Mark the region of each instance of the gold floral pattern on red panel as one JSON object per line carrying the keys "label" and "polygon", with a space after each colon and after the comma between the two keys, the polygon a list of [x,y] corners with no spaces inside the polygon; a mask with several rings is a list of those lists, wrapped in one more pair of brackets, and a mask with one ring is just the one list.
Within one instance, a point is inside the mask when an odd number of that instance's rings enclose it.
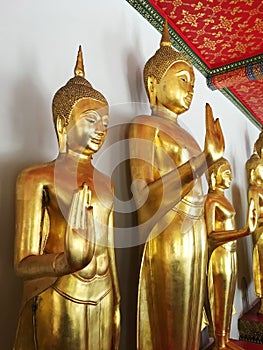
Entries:
{"label": "gold floral pattern on red panel", "polygon": [[174,29],[207,65],[211,69],[234,62],[238,60],[243,60],[256,55],[262,54],[263,20],[263,0],[205,0],[201,1],[183,0],[149,0],[149,3],[161,14],[168,19],[169,23]]}
{"label": "gold floral pattern on red panel", "polygon": [[257,116],[257,120],[263,125],[263,105],[261,101],[263,101],[263,91],[262,86],[263,82],[261,81],[255,80],[257,81],[250,81],[248,85],[248,83],[237,83],[232,85],[234,86],[229,87],[229,89],[243,104],[251,113],[252,115]]}

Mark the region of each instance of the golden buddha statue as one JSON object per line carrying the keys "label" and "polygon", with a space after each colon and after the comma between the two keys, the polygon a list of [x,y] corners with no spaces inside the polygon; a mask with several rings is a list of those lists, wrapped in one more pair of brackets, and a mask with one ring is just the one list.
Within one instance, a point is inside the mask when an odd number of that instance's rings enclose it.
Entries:
{"label": "golden buddha statue", "polygon": [[225,196],[224,191],[229,188],[232,180],[232,172],[230,164],[227,159],[221,158],[210,167],[207,172],[207,177],[209,189],[205,202],[205,217],[207,229],[209,246],[208,281],[208,289],[207,293],[209,302],[206,299],[206,306],[211,305],[207,309],[210,321],[211,332],[215,338],[216,349],[242,349],[230,340],[230,329],[237,275],[236,239],[250,234],[255,229],[256,215],[254,208],[254,201],[250,201],[247,219],[247,223],[244,229],[235,230],[235,210],[230,202]]}
{"label": "golden buddha statue", "polygon": [[258,220],[257,225],[252,235],[253,243],[253,277],[254,281],[255,293],[260,299],[260,307],[258,312],[263,315],[263,233],[263,166],[263,133],[261,132],[257,141],[254,146],[254,153],[247,162],[246,167],[249,184],[248,191],[248,201],[252,198],[255,202],[255,205],[258,211]]}
{"label": "golden buddha statue", "polygon": [[207,235],[204,217],[204,199],[200,177],[213,162],[222,157],[224,150],[224,139],[218,119],[214,120],[211,107],[206,104],[206,133],[204,150],[202,151],[193,137],[179,125],[178,116],[189,109],[194,94],[194,73],[192,64],[186,56],[172,49],[166,22],[159,49],[147,62],[144,69],[144,80],[152,111],[151,115],[136,116],[129,128],[130,160],[133,192],[138,208],[139,232],[146,240],[141,266],[139,286],[137,326],[137,348],[141,350],[156,350],[165,349],[192,350],[199,349],[202,312],[204,299],[207,261]]}
{"label": "golden buddha statue", "polygon": [[115,260],[113,236],[113,190],[110,180],[92,166],[92,155],[99,150],[105,139],[108,120],[108,104],[104,96],[93,88],[85,78],[81,48],[80,47],[75,70],[75,76],[55,94],[52,105],[54,122],[59,142],[59,156],[51,162],[27,168],[20,173],[17,180],[16,202],[17,208],[15,250],[15,271],[24,281],[23,298],[14,348],[15,350],[52,349],[104,350],[119,349],[120,315],[119,307],[120,299]]}

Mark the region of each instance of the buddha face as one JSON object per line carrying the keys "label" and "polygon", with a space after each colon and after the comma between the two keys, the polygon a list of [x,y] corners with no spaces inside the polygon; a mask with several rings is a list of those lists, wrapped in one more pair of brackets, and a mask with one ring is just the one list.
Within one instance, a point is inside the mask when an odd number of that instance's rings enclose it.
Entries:
{"label": "buddha face", "polygon": [[220,166],[217,172],[216,179],[217,188],[218,187],[224,189],[225,189],[229,188],[232,181],[232,172],[231,168],[229,164],[224,164]]}
{"label": "buddha face", "polygon": [[157,105],[161,105],[167,108],[173,112],[178,115],[188,110],[191,104],[193,96],[194,82],[195,80],[193,68],[185,62],[179,61],[172,65],[161,79],[159,83],[156,84],[156,91]]}
{"label": "buddha face", "polygon": [[262,136],[256,141],[255,145],[256,151],[260,158],[263,158],[263,138]]}
{"label": "buddha face", "polygon": [[253,176],[254,177],[254,181],[256,185],[262,185],[263,181],[263,166],[262,164],[258,164],[255,168]]}
{"label": "buddha face", "polygon": [[102,145],[104,141],[107,129],[108,123],[108,105],[90,98],[86,98],[81,100],[76,103],[73,109],[70,117],[70,121],[66,128],[67,136],[67,141],[68,149],[72,149],[71,150],[81,154],[88,155],[92,154],[98,151]]}

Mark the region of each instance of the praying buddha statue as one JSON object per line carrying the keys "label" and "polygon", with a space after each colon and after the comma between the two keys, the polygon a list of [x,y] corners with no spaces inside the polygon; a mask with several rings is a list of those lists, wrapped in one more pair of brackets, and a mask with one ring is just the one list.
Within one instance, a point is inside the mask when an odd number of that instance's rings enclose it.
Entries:
{"label": "praying buddha statue", "polygon": [[195,350],[199,349],[202,312],[204,300],[208,251],[206,226],[204,218],[204,199],[201,181],[201,177],[209,166],[222,157],[224,150],[224,139],[218,119],[214,120],[212,109],[207,103],[206,108],[206,134],[203,152],[193,136],[179,124],[179,115],[189,110],[193,96],[195,79],[193,67],[189,59],[172,48],[166,22],[159,49],[148,61],[144,68],[144,81],[152,111],[151,115],[136,116],[129,127],[130,164],[133,192],[138,209],[138,225],[140,233],[145,241],[140,273],[138,301],[137,334],[137,349],[142,350],[158,350],[162,349]]}
{"label": "praying buddha statue", "polygon": [[233,312],[233,305],[236,286],[237,272],[236,239],[243,237],[251,233],[254,229],[257,218],[255,210],[254,201],[250,201],[247,218],[247,223],[243,229],[235,229],[235,210],[231,203],[225,196],[225,190],[229,188],[232,181],[232,170],[229,161],[224,158],[221,158],[208,168],[207,175],[209,190],[205,202],[205,217],[207,229],[209,246],[209,253],[207,293],[208,300],[206,300],[207,312],[209,316],[211,333],[215,339],[215,349],[243,349],[230,340],[230,333],[231,319]]}
{"label": "praying buddha statue", "polygon": [[261,132],[254,146],[254,152],[248,160],[247,159],[246,165],[247,175],[249,183],[248,192],[248,201],[252,198],[255,202],[255,206],[258,212],[258,220],[257,225],[252,235],[253,243],[253,273],[254,287],[256,296],[260,299],[259,313],[263,315],[263,132]]}
{"label": "praying buddha statue", "polygon": [[106,136],[108,120],[108,104],[104,96],[93,88],[85,78],[81,48],[80,47],[75,70],[75,76],[56,92],[52,105],[54,122],[59,144],[59,156],[53,161],[24,169],[18,176],[16,194],[16,230],[14,263],[17,275],[23,279],[24,286],[22,302],[14,347],[13,350],[53,349],[60,350],[110,350],[119,348],[120,320],[120,312],[119,308],[120,298],[115,260],[113,236],[113,187],[109,178],[94,168],[92,161],[93,154],[99,150]]}

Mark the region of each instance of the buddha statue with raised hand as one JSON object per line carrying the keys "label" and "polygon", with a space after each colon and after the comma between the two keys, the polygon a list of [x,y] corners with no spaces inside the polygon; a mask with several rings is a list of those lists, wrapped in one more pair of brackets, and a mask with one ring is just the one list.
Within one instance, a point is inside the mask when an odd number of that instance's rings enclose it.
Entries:
{"label": "buddha statue with raised hand", "polygon": [[253,275],[255,294],[259,298],[260,302],[259,313],[263,315],[263,133],[262,130],[254,146],[254,152],[248,160],[247,159],[246,165],[247,175],[249,183],[248,192],[248,200],[253,199],[258,212],[258,221],[254,231],[252,235],[253,243]]}
{"label": "buddha statue with raised hand", "polygon": [[207,258],[207,234],[204,216],[204,199],[200,177],[213,162],[222,157],[224,150],[224,139],[218,119],[214,120],[211,107],[206,104],[206,133],[204,149],[202,152],[193,136],[179,124],[178,116],[189,109],[193,98],[195,77],[193,67],[189,59],[172,48],[166,22],[160,46],[154,56],[149,59],[144,68],[144,80],[152,111],[151,115],[137,116],[130,125],[129,133],[130,151],[130,163],[133,191],[138,208],[138,219],[140,235],[146,239],[141,266],[139,286],[137,328],[138,350],[158,350],[162,349],[193,350],[199,349],[202,312],[205,289]]}
{"label": "buddha statue with raised hand", "polygon": [[255,228],[257,217],[254,200],[250,200],[248,211],[247,220],[245,227],[241,229],[235,229],[235,210],[231,203],[225,196],[225,190],[229,188],[232,181],[232,170],[228,160],[221,158],[210,167],[207,172],[207,178],[209,189],[205,202],[205,215],[207,230],[209,251],[208,274],[206,309],[210,324],[210,331],[215,339],[215,349],[243,349],[230,340],[230,332],[231,318],[233,311],[233,305],[236,285],[237,273],[236,239],[243,237],[251,233]]}
{"label": "buddha statue with raised hand", "polygon": [[85,78],[81,48],[80,47],[74,77],[67,84],[58,90],[53,99],[53,115],[60,151],[56,160],[27,168],[20,173],[17,180],[16,203],[17,208],[15,250],[15,270],[24,282],[23,298],[14,348],[16,350],[51,349],[106,350],[119,349],[120,313],[119,307],[120,299],[114,252],[113,227],[113,189],[110,179],[95,169],[92,163],[92,155],[99,150],[105,139],[108,121],[108,104],[104,96],[93,88]]}

